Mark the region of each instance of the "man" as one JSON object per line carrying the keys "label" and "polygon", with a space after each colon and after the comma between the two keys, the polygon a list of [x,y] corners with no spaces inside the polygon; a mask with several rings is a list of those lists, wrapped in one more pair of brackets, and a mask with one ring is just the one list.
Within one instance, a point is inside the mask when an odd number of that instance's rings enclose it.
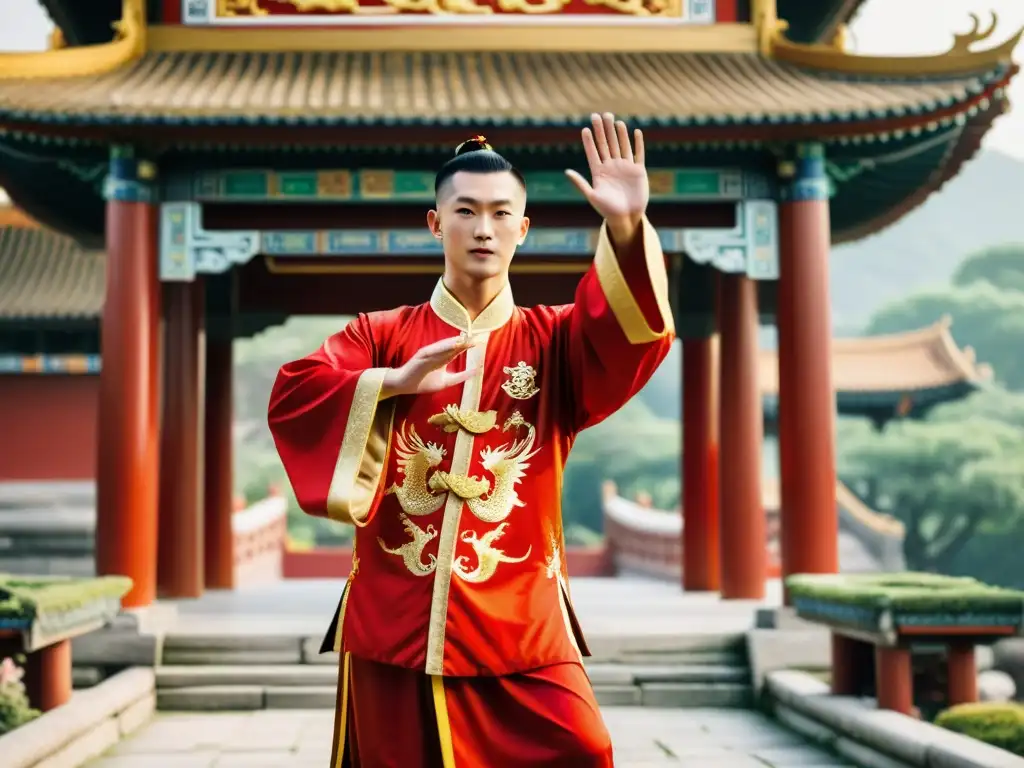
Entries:
{"label": "man", "polygon": [[508,281],[509,264],[528,233],[525,184],[519,173],[479,136],[462,145],[436,178],[436,208],[427,214],[428,227],[443,244],[446,267],[429,303],[359,316],[310,356],[282,367],[270,397],[269,422],[284,465],[303,510],[356,525],[356,558],[328,641],[341,653],[333,766],[415,768],[596,768],[613,765],[611,743],[581,661],[588,653],[569,600],[560,507],[562,468],[577,433],[614,413],[645,384],[668,352],[673,336],[664,259],[656,233],[644,217],[649,197],[642,134],[636,130],[633,149],[625,124],[596,114],[582,136],[592,180],[566,172],[604,221],[594,263],[581,281],[572,306],[516,308]]}

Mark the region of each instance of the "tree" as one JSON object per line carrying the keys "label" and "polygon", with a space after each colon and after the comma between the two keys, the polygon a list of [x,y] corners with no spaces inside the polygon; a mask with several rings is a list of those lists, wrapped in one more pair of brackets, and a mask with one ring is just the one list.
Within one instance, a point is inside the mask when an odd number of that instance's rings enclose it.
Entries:
{"label": "tree", "polygon": [[966,286],[979,281],[986,282],[1003,290],[1012,290],[1024,292],[1024,243],[1012,243],[984,249],[970,255],[959,265],[952,278],[953,285]]}
{"label": "tree", "polygon": [[908,421],[891,424],[882,433],[862,433],[844,451],[844,469],[853,481],[871,482],[878,491],[879,507],[901,520],[906,528],[904,551],[909,569],[936,572],[949,572],[957,555],[977,532],[985,528],[1009,530],[1024,517],[1024,477],[1019,470],[1024,459],[1024,432],[1010,425],[976,418],[969,423],[957,421],[921,422]]}

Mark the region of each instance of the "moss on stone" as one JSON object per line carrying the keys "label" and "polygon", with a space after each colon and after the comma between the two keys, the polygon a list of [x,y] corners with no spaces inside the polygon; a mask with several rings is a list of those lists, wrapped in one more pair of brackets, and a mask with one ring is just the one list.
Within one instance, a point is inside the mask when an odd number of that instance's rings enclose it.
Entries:
{"label": "moss on stone", "polygon": [[785,581],[793,598],[811,600],[878,610],[890,609],[898,613],[926,614],[931,613],[946,615],[971,613],[978,615],[993,614],[1022,616],[1024,612],[1024,592],[991,586],[969,577],[953,577],[924,573],[905,572],[890,574],[851,574],[847,575],[803,574],[791,576]]}
{"label": "moss on stone", "polygon": [[986,702],[959,705],[939,713],[935,723],[944,728],[978,740],[1020,756],[1024,756],[1024,705],[1017,703]]}
{"label": "moss on stone", "polygon": [[118,599],[128,592],[132,585],[131,579],[119,576],[112,576],[92,578],[80,578],[0,574],[0,619],[15,620],[30,620],[41,613],[54,613],[75,610],[92,601],[114,598]]}

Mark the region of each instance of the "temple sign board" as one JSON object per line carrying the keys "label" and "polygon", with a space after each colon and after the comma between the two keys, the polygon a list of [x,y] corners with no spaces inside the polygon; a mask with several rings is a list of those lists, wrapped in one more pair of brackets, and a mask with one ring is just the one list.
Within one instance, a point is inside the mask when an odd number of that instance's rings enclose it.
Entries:
{"label": "temple sign board", "polygon": [[260,26],[332,26],[400,24],[500,23],[514,18],[517,23],[621,23],[712,24],[716,21],[715,0],[182,0],[182,22],[187,25]]}

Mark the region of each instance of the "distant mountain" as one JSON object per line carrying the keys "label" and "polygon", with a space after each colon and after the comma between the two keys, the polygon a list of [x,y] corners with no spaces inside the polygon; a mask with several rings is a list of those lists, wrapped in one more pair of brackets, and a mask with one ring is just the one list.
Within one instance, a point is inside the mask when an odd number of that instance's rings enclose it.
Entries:
{"label": "distant mountain", "polygon": [[974,251],[990,246],[1012,242],[1024,242],[1024,162],[1004,153],[989,150],[981,152],[961,170],[960,174],[919,208],[882,232],[852,244],[836,247],[831,262],[833,322],[837,332],[846,335],[859,330],[877,308],[908,293],[925,287],[946,284],[962,259]]}

